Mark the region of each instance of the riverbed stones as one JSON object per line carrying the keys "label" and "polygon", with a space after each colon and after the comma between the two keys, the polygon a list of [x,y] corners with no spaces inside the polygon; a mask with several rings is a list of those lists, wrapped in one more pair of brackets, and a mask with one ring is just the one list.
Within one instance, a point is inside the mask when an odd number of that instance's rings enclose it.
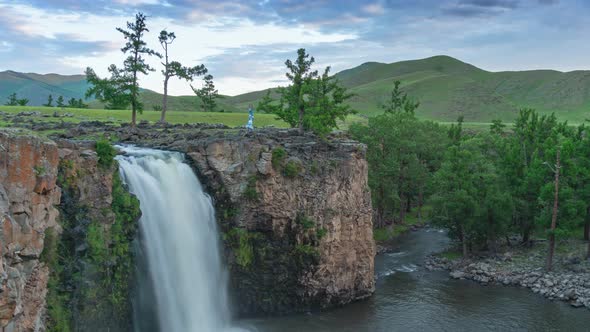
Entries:
{"label": "riverbed stones", "polygon": [[523,287],[552,300],[568,301],[573,307],[586,307],[590,309],[590,273],[545,272],[539,268],[529,269],[507,265],[513,268],[500,267],[493,259],[485,262],[466,260],[460,260],[451,261],[441,257],[429,256],[425,262],[425,267],[429,270],[449,270],[449,276],[454,279],[465,279],[474,281],[483,285],[494,284]]}

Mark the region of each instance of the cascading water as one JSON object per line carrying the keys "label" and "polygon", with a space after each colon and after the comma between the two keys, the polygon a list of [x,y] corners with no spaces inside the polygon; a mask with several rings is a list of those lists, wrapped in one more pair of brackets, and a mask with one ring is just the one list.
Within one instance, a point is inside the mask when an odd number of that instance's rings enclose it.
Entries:
{"label": "cascading water", "polygon": [[[215,332],[230,329],[230,322],[227,298],[226,274],[221,262],[218,237],[213,207],[209,196],[203,192],[202,186],[190,167],[183,162],[183,155],[179,153],[132,147],[118,147],[127,154],[118,157],[121,174],[130,191],[138,197],[142,214],[140,221],[140,256],[146,256],[148,276],[138,275],[138,296],[149,293],[155,298],[155,304],[147,304],[148,311],[153,311],[157,317],[157,323],[153,323],[155,317],[146,317],[146,310],[139,314],[136,309],[135,326],[142,331],[148,330],[192,332],[191,331]],[[147,307],[145,296],[142,302],[135,307]]]}

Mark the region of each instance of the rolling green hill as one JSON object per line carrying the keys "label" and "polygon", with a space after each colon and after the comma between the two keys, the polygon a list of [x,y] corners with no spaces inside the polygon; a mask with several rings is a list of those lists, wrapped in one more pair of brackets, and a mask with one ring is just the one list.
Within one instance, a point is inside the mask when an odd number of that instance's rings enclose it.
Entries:
{"label": "rolling green hill", "polygon": [[[381,112],[380,106],[387,98],[394,82],[400,79],[403,89],[422,103],[416,114],[423,118],[444,121],[455,121],[459,115],[464,115],[466,120],[472,122],[489,122],[494,119],[500,119],[509,122],[514,120],[519,108],[532,107],[543,113],[555,112],[560,119],[578,123],[590,117],[590,71],[575,71],[566,73],[549,70],[541,70],[506,72],[489,72],[447,56],[436,56],[427,59],[398,62],[389,64],[370,62],[335,74],[341,83],[357,95],[349,103],[362,114],[371,115]],[[236,106],[243,110],[248,103],[255,103],[264,93],[254,92],[232,98]]]}
{"label": "rolling green hill", "polygon": [[[489,122],[495,118],[510,122],[514,120],[519,108],[532,107],[543,113],[555,112],[560,119],[578,123],[590,117],[590,71],[563,72],[548,70],[541,70],[506,72],[489,72],[447,56],[436,56],[424,59],[398,62],[390,64],[371,62],[337,73],[337,78],[356,95],[349,102],[360,114],[371,115],[381,113],[380,105],[386,100],[395,80],[401,80],[403,89],[422,103],[416,114],[421,117],[441,121],[454,121],[460,115],[464,115],[467,122]],[[0,101],[5,99],[8,94],[15,92],[30,99],[33,106],[44,102],[50,90],[55,95],[60,93],[77,98],[83,97],[86,86],[83,76],[72,76],[24,74],[3,71],[0,75]],[[245,111],[249,103],[256,104],[266,91],[256,91],[232,97],[227,96],[219,101],[219,109],[230,112]],[[198,111],[200,102],[196,96],[180,96],[169,98],[169,108],[173,111]],[[147,110],[152,110],[154,105],[161,105],[161,94],[144,89],[141,96]],[[98,103],[92,101],[91,106],[100,107]]]}
{"label": "rolling green hill", "polygon": [[82,98],[88,86],[84,75],[75,75],[67,76],[55,74],[50,74],[42,75],[31,73],[20,73],[12,71],[0,72],[0,103],[3,103],[10,94],[17,93],[19,98],[25,98],[29,99],[29,105],[40,105],[46,102],[49,94],[53,95],[55,100],[59,95],[63,96],[66,101],[72,98]]}

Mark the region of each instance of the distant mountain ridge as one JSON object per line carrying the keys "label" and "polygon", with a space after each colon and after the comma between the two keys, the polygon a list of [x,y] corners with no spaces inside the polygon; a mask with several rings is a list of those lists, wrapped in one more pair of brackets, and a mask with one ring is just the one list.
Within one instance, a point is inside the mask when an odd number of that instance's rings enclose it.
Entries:
{"label": "distant mountain ridge", "polygon": [[[371,115],[382,112],[380,106],[388,97],[394,82],[400,79],[403,89],[422,103],[416,114],[421,117],[442,121],[453,121],[462,114],[467,121],[486,122],[496,119],[511,121],[515,118],[519,108],[528,107],[535,108],[541,112],[555,112],[560,119],[581,122],[590,117],[590,71],[581,70],[569,72],[546,70],[490,72],[448,56],[435,56],[429,58],[391,63],[368,62],[335,74],[340,82],[356,95],[349,103],[362,114]],[[38,75],[6,71],[0,73],[0,104],[11,93],[15,92],[31,100],[31,105],[40,105],[46,101],[48,94],[62,95],[66,98],[82,98],[88,86],[83,75],[64,76],[56,74]],[[226,96],[219,101],[220,109],[228,111],[244,111],[250,103],[256,104],[267,91],[255,91],[232,97]],[[196,111],[200,102],[196,96],[170,97],[170,110]],[[142,93],[142,100],[148,110],[161,103],[161,95],[145,89]],[[90,106],[100,106],[95,102]]]}
{"label": "distant mountain ridge", "polygon": [[2,105],[6,99],[10,94],[15,93],[21,98],[25,98],[29,99],[29,105],[36,106],[46,103],[48,95],[52,94],[55,100],[59,95],[63,96],[66,101],[72,98],[83,98],[88,86],[84,75],[69,75],[49,74],[21,73],[9,70],[0,72],[0,101]]}

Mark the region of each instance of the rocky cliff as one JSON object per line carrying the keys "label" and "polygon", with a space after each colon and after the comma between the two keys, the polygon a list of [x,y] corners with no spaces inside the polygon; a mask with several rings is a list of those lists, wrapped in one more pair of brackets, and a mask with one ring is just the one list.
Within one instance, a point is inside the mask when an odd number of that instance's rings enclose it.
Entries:
{"label": "rocky cliff", "polygon": [[[300,136],[291,131],[272,130],[246,136],[239,132],[197,126],[153,129],[107,128],[98,125],[83,130],[85,135],[106,134],[123,142],[184,152],[215,202],[236,310],[245,315],[271,314],[318,309],[341,305],[370,296],[374,290],[374,263],[375,247],[372,236],[371,207],[364,146],[340,136],[322,140],[312,136]],[[0,282],[0,326],[7,331],[64,330],[96,330],[125,331],[131,328],[129,295],[132,287],[133,254],[131,248],[139,215],[138,202],[123,187],[108,147],[97,148],[96,144],[63,140],[49,141],[22,132],[0,131],[0,214],[2,218]]]}
{"label": "rocky cliff", "polygon": [[331,138],[323,140],[313,136],[299,136],[295,131],[275,130],[263,131],[251,136],[240,133],[205,129],[199,130],[179,131],[120,131],[118,136],[131,143],[185,152],[188,159],[215,200],[218,220],[222,230],[233,293],[238,311],[247,315],[283,313],[318,309],[341,305],[370,296],[374,290],[374,265],[375,247],[372,234],[372,216],[370,195],[367,183],[367,168],[364,145],[343,138]]}
{"label": "rocky cliff", "polygon": [[2,223],[0,231],[0,328],[4,331],[33,331],[42,328],[45,309],[45,299],[49,274],[49,268],[41,258],[44,247],[44,239],[48,229],[58,228],[56,220],[58,212],[55,207],[60,201],[60,189],[56,184],[59,158],[57,144],[14,130],[1,130],[0,135],[0,219]]}
{"label": "rocky cliff", "polygon": [[0,133],[0,230],[0,330],[5,331],[129,331],[131,326],[129,293],[133,268],[132,242],[135,237],[136,223],[139,216],[139,204],[123,187],[112,159],[114,152],[104,162],[95,150],[95,143],[52,142],[25,131],[2,129]]}
{"label": "rocky cliff", "polygon": [[209,141],[199,146],[189,146],[188,155],[197,167],[202,179],[212,187],[223,207],[218,211],[226,244],[231,249],[229,255],[233,287],[236,291],[240,311],[249,314],[300,311],[340,305],[370,296],[374,289],[374,261],[375,249],[372,236],[371,203],[367,185],[367,167],[362,146],[354,142],[336,141],[329,143],[315,141],[284,133],[284,137],[260,136],[234,140],[220,139]]}

